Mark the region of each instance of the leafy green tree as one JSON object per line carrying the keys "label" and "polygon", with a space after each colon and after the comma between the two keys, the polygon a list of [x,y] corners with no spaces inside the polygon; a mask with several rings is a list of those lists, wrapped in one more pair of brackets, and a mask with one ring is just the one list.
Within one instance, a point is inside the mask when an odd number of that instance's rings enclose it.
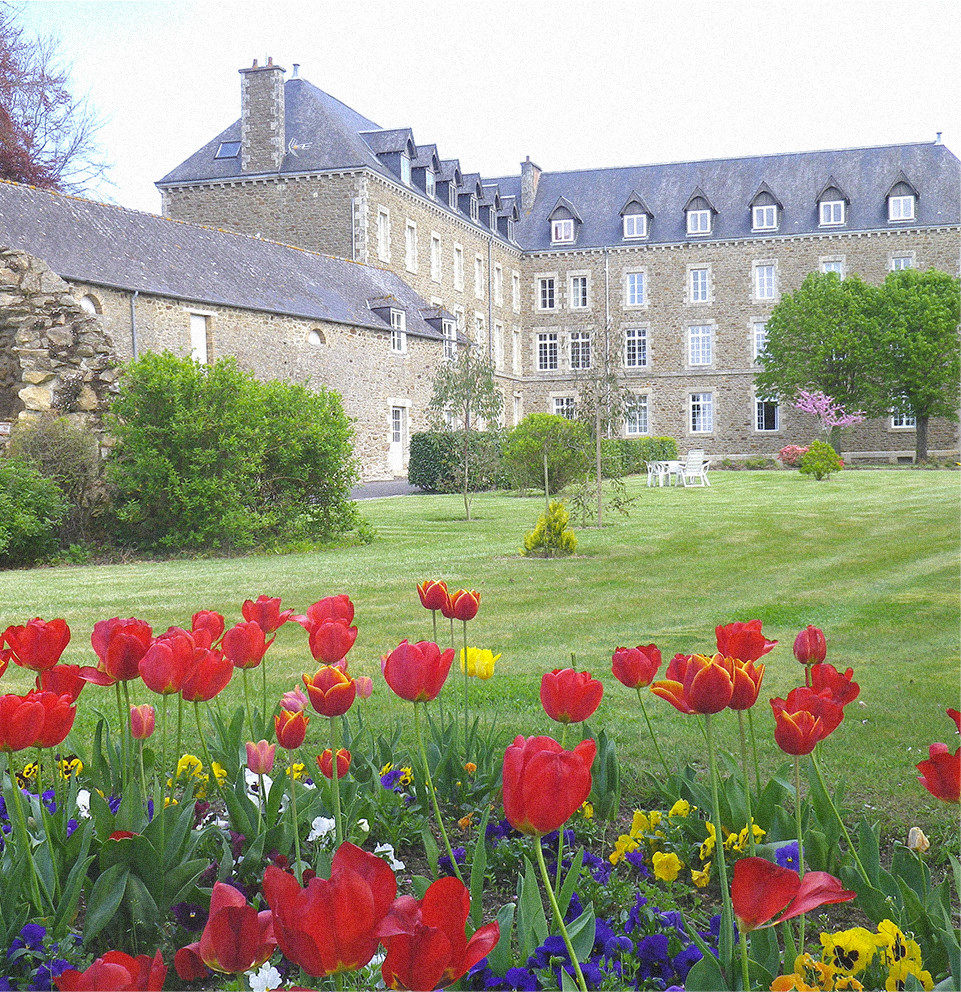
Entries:
{"label": "leafy green tree", "polygon": [[550,509],[550,490],[558,491],[588,470],[590,463],[590,433],[582,423],[555,414],[535,413],[527,416],[510,432],[504,447],[504,463],[519,486],[543,487],[545,491],[545,507]]}
{"label": "leafy green tree", "polygon": [[444,363],[437,368],[432,379],[433,394],[427,410],[436,427],[445,426],[445,420],[459,421],[462,435],[460,470],[466,517],[470,521],[471,484],[472,433],[476,433],[478,419],[492,425],[500,419],[503,406],[503,397],[495,382],[493,368],[480,348],[469,346],[460,349],[455,360]]}
{"label": "leafy green tree", "polygon": [[887,395],[891,409],[912,414],[916,421],[916,461],[927,459],[929,419],[933,416],[942,416],[957,420],[961,374],[961,346],[959,336],[959,279],[934,269],[923,272],[908,269],[890,273],[880,288],[882,354]]}

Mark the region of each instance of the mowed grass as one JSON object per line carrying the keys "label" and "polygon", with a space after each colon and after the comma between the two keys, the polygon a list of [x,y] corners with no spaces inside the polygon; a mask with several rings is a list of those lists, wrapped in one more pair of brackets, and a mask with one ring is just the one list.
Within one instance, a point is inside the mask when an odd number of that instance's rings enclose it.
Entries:
{"label": "mowed grass", "polygon": [[[605,696],[595,720],[616,737],[629,783],[641,783],[643,771],[659,772],[635,696],[609,674],[612,648],[654,641],[667,659],[677,652],[713,651],[715,624],[758,617],[779,645],[765,659],[767,667],[756,719],[762,752],[771,767],[782,757],[773,744],[773,722],[766,698],[784,694],[803,678],[790,648],[797,631],[810,622],[826,630],[830,659],[840,670],[851,665],[863,690],[839,729],[822,747],[823,765],[848,780],[850,808],[870,807],[896,832],[915,824],[943,829],[953,816],[917,785],[915,765],[932,741],[954,742],[954,728],[943,712],[959,699],[959,474],[947,471],[848,471],[820,484],[791,472],[713,473],[711,489],[648,489],[638,477],[628,484],[637,497],[629,518],[612,515],[603,530],[578,528],[578,554],[567,560],[528,560],[517,549],[543,506],[543,499],[480,495],[473,501],[475,519],[467,523],[458,496],[436,496],[384,499],[361,504],[379,536],[372,545],[311,554],[47,569],[0,573],[0,627],[36,616],[66,618],[74,632],[65,662],[93,664],[89,636],[96,619],[137,615],[161,631],[171,624],[187,625],[194,610],[215,609],[236,621],[242,600],[266,592],[300,611],[322,596],[347,591],[356,605],[359,637],[349,659],[352,673],[375,676],[375,695],[367,709],[373,720],[408,719],[410,707],[394,698],[379,676],[379,657],[401,641],[431,638],[431,620],[418,601],[414,584],[427,577],[481,591],[481,614],[470,625],[470,642],[503,653],[492,681],[471,683],[473,704],[497,720],[501,737],[556,731],[540,710],[537,688],[543,671],[572,663],[590,670],[605,682]],[[287,625],[268,655],[269,685],[275,698],[315,668],[301,627]],[[664,751],[675,763],[701,759],[701,735],[689,719],[652,696],[647,705]],[[113,692],[90,686],[82,697],[76,733],[91,732],[94,704],[112,714]],[[28,686],[24,673],[12,665],[2,681],[8,692]],[[315,719],[307,743],[324,747],[325,720]],[[729,713],[722,731],[734,750],[735,721]],[[228,702],[241,700],[240,678],[224,693]],[[141,685],[136,701],[155,701]],[[459,699],[459,679],[445,691]]]}

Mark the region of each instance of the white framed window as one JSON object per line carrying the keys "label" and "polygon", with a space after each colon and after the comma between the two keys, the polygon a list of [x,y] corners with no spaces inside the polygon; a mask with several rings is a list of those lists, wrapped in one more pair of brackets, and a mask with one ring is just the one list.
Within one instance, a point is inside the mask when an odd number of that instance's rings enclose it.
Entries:
{"label": "white framed window", "polygon": [[400,157],[400,168],[401,180],[405,185],[410,186],[411,184],[411,160],[407,154],[402,154]]}
{"label": "white framed window", "polygon": [[469,199],[469,213],[470,217],[474,222],[478,222],[479,217],[478,208],[478,200],[476,195],[471,195]]}
{"label": "white framed window", "polygon": [[649,422],[649,399],[647,394],[638,394],[629,397],[625,405],[625,432],[627,436],[646,435],[650,433]]}
{"label": "white framed window", "polygon": [[754,231],[763,231],[776,230],[778,225],[778,209],[775,203],[766,205],[757,205],[753,207],[752,214],[752,227]]}
{"label": "white framed window", "polygon": [[754,280],[755,298],[759,300],[770,300],[775,298],[776,288],[776,266],[771,263],[759,263],[754,265]]}
{"label": "white framed window", "polygon": [[475,335],[474,339],[476,343],[486,346],[487,342],[486,337],[486,322],[483,314],[475,311]]}
{"label": "white framed window", "polygon": [[581,330],[570,332],[570,366],[572,370],[584,370],[591,368],[591,335],[589,331]]}
{"label": "white framed window", "polygon": [[915,217],[915,197],[911,195],[888,196],[888,217],[889,221],[900,221],[913,220]]}
{"label": "white framed window", "polygon": [[455,359],[457,355],[457,332],[455,320],[443,319],[442,326],[444,341],[444,359],[449,361]]}
{"label": "white framed window", "polygon": [[642,368],[648,366],[648,342],[647,327],[630,327],[625,330],[625,349],[624,362],[626,368]]}
{"label": "white framed window", "polygon": [[643,213],[627,214],[623,216],[623,235],[624,239],[641,239],[647,237],[647,216],[644,212]]}
{"label": "white framed window", "polygon": [[891,429],[916,429],[916,418],[908,412],[900,411],[894,411],[891,417]]}
{"label": "white framed window", "polygon": [[506,222],[506,236],[509,241],[513,242],[515,238],[514,233],[514,222],[512,217],[508,215]]}
{"label": "white framed window", "polygon": [[454,313],[456,327],[459,332],[466,335],[466,322],[464,309],[461,307],[455,307],[452,312]]}
{"label": "white framed window", "polygon": [[830,259],[822,259],[820,263],[820,270],[822,274],[833,273],[837,274],[839,278],[843,279],[845,274],[844,269],[844,260],[840,258],[832,258]]}
{"label": "white framed window", "polygon": [[101,312],[100,306],[98,300],[91,294],[85,294],[79,301],[81,308],[87,313],[91,315],[99,315]]}
{"label": "white framed window", "polygon": [[521,394],[515,393],[513,396],[513,422],[514,426],[518,425],[523,417],[523,398]]}
{"label": "white framed window", "polygon": [[911,269],[915,267],[915,257],[913,252],[907,254],[891,255],[889,262],[890,271],[901,271],[907,269]]}
{"label": "white framed window", "polygon": [[459,245],[455,244],[453,254],[453,277],[455,289],[462,291],[464,288],[464,257],[463,248]]}
{"label": "white framed window", "polygon": [[711,209],[692,209],[687,211],[687,233],[691,235],[709,234],[711,230]]}
{"label": "white framed window", "polygon": [[836,226],[845,224],[845,202],[842,200],[824,200],[820,202],[820,226]]}
{"label": "white framed window", "polygon": [[503,324],[496,321],[493,325],[493,353],[494,365],[496,369],[503,369],[504,363],[504,332]]}
{"label": "white framed window", "polygon": [[554,415],[561,416],[573,420],[576,416],[576,397],[567,395],[569,396],[556,396],[552,398],[553,410]]}
{"label": "white framed window", "polygon": [[713,329],[711,325],[695,325],[688,328],[688,362],[690,366],[708,366],[712,364],[712,343]]}
{"label": "white framed window", "polygon": [[537,362],[539,371],[552,371],[558,369],[558,334],[554,332],[542,332],[537,335]]}
{"label": "white framed window", "polygon": [[323,331],[317,327],[309,331],[307,337],[307,343],[313,347],[323,347],[326,343],[326,337]]}
{"label": "white framed window", "polygon": [[515,327],[512,333],[512,365],[514,374],[520,375],[522,367],[521,342],[521,328]]}
{"label": "white framed window", "polygon": [[588,306],[588,275],[574,275],[570,277],[569,289],[570,293],[570,309],[586,309]]}
{"label": "white framed window", "polygon": [[646,273],[642,271],[626,273],[624,285],[625,291],[624,305],[632,307],[637,306],[644,306],[647,304],[646,293]]}
{"label": "white framed window", "polygon": [[431,198],[435,198],[436,192],[436,184],[435,175],[432,169],[429,168],[425,170],[425,191],[427,196]]}
{"label": "white framed window", "polygon": [[431,279],[439,284],[442,280],[442,245],[440,236],[432,232],[431,236],[430,253],[430,257]]}
{"label": "white framed window", "polygon": [[474,262],[474,294],[477,299],[483,299],[484,295],[484,273],[483,260],[481,256],[476,256]]}
{"label": "white framed window", "polygon": [[690,394],[690,433],[713,433],[713,395],[710,391]]}
{"label": "white framed window", "polygon": [[551,310],[555,309],[556,303],[556,282],[554,277],[541,277],[538,281],[538,308],[541,310]]}
{"label": "white framed window", "polygon": [[501,264],[497,263],[494,268],[493,288],[494,292],[494,304],[498,306],[503,306],[503,269]]}
{"label": "white framed window", "polygon": [[209,315],[190,312],[190,331],[191,359],[202,364],[206,364],[208,359],[208,328]]}
{"label": "white framed window", "polygon": [[551,239],[553,243],[569,243],[574,241],[574,220],[569,218],[567,219],[561,219],[552,221],[552,234]]}
{"label": "white framed window", "polygon": [[520,273],[512,269],[512,308],[515,313],[520,311]]}
{"label": "white framed window", "polygon": [[458,199],[457,188],[452,177],[448,184],[448,204],[451,209],[456,209],[458,204]]}
{"label": "white framed window", "polygon": [[710,302],[710,271],[709,267],[694,267],[689,270],[689,298],[691,303],[706,303]]}
{"label": "white framed window", "polygon": [[405,226],[405,266],[408,272],[417,272],[418,268],[417,241],[417,226],[415,222],[408,220]]}
{"label": "white framed window", "polygon": [[406,417],[407,411],[405,407],[391,407],[391,443],[395,445],[403,445],[405,441],[406,425]]}
{"label": "white framed window", "polygon": [[406,314],[403,310],[390,309],[391,335],[391,350],[395,353],[406,353]]}
{"label": "white framed window", "polygon": [[755,398],[755,427],[757,431],[766,433],[779,431],[779,405],[777,401],[761,398]]}
{"label": "white framed window", "polygon": [[754,361],[757,361],[765,349],[767,342],[767,323],[763,321],[755,321],[753,324],[753,345],[752,352]]}
{"label": "white framed window", "polygon": [[381,206],[378,210],[377,225],[377,242],[378,258],[382,261],[390,261],[390,215],[388,209]]}

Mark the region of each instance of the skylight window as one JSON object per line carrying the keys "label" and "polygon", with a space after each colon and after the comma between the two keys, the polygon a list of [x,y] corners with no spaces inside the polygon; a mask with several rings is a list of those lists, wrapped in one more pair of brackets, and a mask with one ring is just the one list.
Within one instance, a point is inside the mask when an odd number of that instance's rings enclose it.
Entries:
{"label": "skylight window", "polygon": [[241,141],[227,141],[220,144],[215,155],[215,159],[224,159],[237,157],[240,152],[241,146]]}

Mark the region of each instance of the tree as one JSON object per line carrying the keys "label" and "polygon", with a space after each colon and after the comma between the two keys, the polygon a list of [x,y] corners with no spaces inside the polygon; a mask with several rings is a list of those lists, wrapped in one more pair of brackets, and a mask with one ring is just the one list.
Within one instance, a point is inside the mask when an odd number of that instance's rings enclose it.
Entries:
{"label": "tree", "polygon": [[545,494],[545,508],[549,511],[551,489],[557,492],[588,470],[590,464],[589,451],[590,432],[580,423],[558,415],[543,413],[534,413],[526,416],[509,434],[503,451],[504,461],[517,485],[535,487],[543,483]]}
{"label": "tree", "polygon": [[69,89],[69,72],[63,67],[55,42],[50,39],[31,39],[16,22],[12,7],[0,3],[0,178],[67,192],[80,193],[106,172],[106,165],[95,142],[100,125],[86,100],[73,97]]}
{"label": "tree", "polygon": [[461,422],[462,432],[461,470],[466,518],[470,521],[470,478],[471,434],[475,420],[481,419],[488,423],[497,422],[502,412],[503,398],[495,383],[493,368],[479,348],[468,346],[460,349],[455,360],[443,364],[435,371],[432,382],[433,393],[428,409],[436,425],[443,426],[446,417],[454,417]]}
{"label": "tree", "polygon": [[916,462],[927,459],[928,423],[932,415],[957,419],[961,373],[961,345],[959,341],[959,304],[961,280],[950,275],[933,269],[924,272],[908,269],[890,273],[880,288],[882,353],[889,409],[912,414],[916,422]]}

